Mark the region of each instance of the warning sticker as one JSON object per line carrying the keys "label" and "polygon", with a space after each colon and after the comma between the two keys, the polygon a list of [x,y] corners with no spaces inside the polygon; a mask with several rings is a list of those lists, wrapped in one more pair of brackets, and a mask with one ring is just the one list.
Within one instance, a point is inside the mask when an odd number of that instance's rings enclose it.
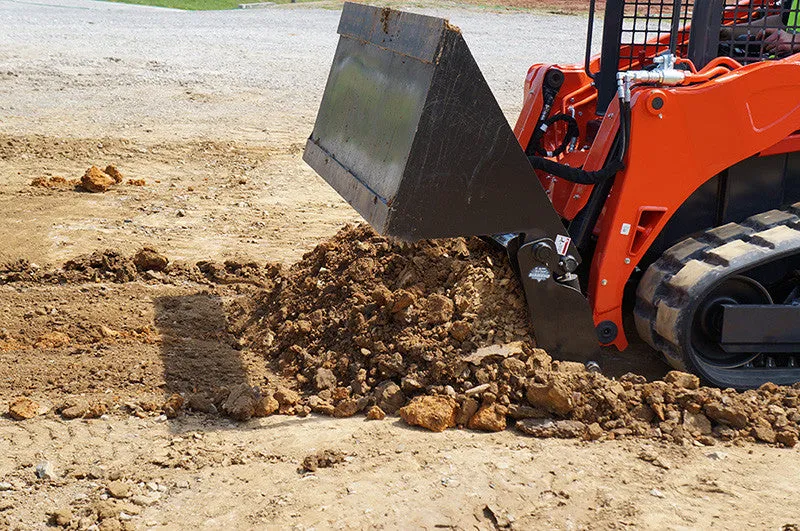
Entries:
{"label": "warning sticker", "polygon": [[557,235],[555,239],[555,246],[557,251],[559,255],[566,256],[569,246],[571,242],[571,238],[563,235]]}

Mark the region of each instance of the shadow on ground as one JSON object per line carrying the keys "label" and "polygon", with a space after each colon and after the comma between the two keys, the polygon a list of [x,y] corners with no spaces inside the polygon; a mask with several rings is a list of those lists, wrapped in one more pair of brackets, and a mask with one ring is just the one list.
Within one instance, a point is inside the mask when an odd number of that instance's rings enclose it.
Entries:
{"label": "shadow on ground", "polygon": [[230,388],[249,381],[247,371],[234,337],[229,333],[223,304],[219,296],[204,292],[189,295],[160,297],[155,302],[155,323],[162,339],[161,352],[164,368],[165,394],[202,392],[207,393],[222,387]]}

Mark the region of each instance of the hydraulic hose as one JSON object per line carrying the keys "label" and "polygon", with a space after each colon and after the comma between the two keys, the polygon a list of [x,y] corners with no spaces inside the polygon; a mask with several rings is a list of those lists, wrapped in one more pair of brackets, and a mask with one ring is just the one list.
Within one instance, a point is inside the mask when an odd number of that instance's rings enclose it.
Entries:
{"label": "hydraulic hose", "polygon": [[606,164],[602,169],[595,171],[588,171],[555,162],[546,158],[533,155],[527,157],[533,169],[544,171],[559,178],[578,184],[593,185],[600,183],[613,176],[624,168],[624,160],[630,140],[630,103],[620,99],[620,141],[617,146],[616,151],[608,160]]}

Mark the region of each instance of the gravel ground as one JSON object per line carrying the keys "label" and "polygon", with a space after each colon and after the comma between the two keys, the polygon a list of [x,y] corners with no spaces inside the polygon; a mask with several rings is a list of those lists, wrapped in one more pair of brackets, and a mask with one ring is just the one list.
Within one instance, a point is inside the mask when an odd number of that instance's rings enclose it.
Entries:
{"label": "gravel ground", "polygon": [[[30,2],[0,0],[0,114],[5,132],[19,131],[66,136],[124,136],[130,138],[204,138],[264,142],[276,135],[288,134],[302,141],[310,131],[337,40],[338,11],[301,6],[278,6],[266,9],[211,12],[187,12],[84,0],[56,2]],[[502,108],[513,121],[521,106],[521,87],[527,68],[536,61],[579,62],[583,52],[585,24],[584,17],[439,8],[421,12],[447,17],[460,26]]]}

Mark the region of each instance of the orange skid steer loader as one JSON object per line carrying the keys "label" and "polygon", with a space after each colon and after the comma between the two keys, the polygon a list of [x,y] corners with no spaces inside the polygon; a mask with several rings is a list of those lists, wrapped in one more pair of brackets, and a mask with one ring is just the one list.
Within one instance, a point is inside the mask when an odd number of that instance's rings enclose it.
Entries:
{"label": "orange skid steer loader", "polygon": [[[512,131],[458,29],[439,18],[345,3],[339,27],[340,39],[312,134],[303,158],[380,233],[408,240],[475,235],[492,239],[506,249],[525,291],[537,343],[556,357],[585,361],[601,359],[601,346],[628,347],[627,334],[638,334],[674,366],[697,374],[710,384],[745,389],[767,383],[790,384],[800,380],[800,67],[797,2],[720,0],[606,0],[601,54],[592,56],[595,4],[590,2],[585,62],[577,65],[535,64],[526,75],[524,107]],[[624,316],[632,314],[636,329],[623,330]]]}

